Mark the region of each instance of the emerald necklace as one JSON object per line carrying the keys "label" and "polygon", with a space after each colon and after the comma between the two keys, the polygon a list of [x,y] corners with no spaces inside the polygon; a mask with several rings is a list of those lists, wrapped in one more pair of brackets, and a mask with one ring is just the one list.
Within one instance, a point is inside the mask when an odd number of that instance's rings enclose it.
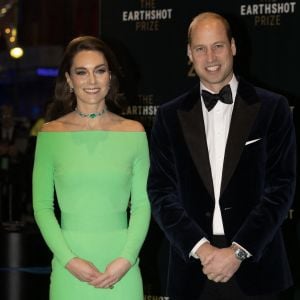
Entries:
{"label": "emerald necklace", "polygon": [[75,111],[78,115],[82,117],[86,117],[90,119],[93,119],[99,116],[102,116],[107,110],[105,107],[102,111],[93,113],[89,113],[87,114],[79,111],[77,107],[76,106]]}

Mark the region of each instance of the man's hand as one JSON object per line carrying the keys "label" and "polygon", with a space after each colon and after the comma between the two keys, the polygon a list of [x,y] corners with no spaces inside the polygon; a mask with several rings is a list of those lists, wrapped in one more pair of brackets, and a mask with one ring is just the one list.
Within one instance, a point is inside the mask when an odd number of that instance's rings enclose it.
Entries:
{"label": "man's hand", "polygon": [[218,250],[218,248],[211,245],[211,244],[207,242],[203,244],[197,249],[196,253],[200,260],[202,265],[204,265],[208,264],[213,257],[213,255],[214,251]]}
{"label": "man's hand", "polygon": [[242,262],[235,257],[234,250],[230,247],[220,249],[216,248],[211,254],[207,256],[204,262],[202,263],[203,267],[203,274],[207,275],[208,279],[217,282],[226,282],[233,276],[240,266],[241,263]]}

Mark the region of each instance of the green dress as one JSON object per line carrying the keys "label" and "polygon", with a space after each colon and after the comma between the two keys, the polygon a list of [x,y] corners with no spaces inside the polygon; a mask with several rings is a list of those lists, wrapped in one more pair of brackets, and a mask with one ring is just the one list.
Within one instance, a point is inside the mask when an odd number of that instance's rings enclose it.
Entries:
{"label": "green dress", "polygon": [[[36,221],[46,242],[53,253],[50,293],[50,300],[143,300],[142,282],[138,265],[138,254],[147,232],[150,218],[150,207],[146,190],[146,184],[149,166],[149,157],[147,139],[145,132],[130,132],[100,131],[55,132],[42,132],[38,134],[33,175],[33,207]],[[107,264],[119,257],[125,258],[131,262],[132,267],[120,281],[116,283],[114,289],[106,289],[96,288],[75,278],[64,266],[74,257],[80,257],[93,263],[100,271],[104,271]],[[54,186],[61,214],[60,223],[55,216],[53,206],[54,198]]]}

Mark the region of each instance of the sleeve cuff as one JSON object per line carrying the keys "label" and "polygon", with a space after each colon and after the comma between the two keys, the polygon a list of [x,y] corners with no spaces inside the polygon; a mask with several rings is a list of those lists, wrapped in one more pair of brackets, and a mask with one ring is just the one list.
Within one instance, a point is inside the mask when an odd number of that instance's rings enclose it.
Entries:
{"label": "sleeve cuff", "polygon": [[209,242],[206,238],[202,238],[193,248],[189,254],[189,257],[194,257],[195,259],[199,259],[198,254],[197,256],[196,252],[199,248],[201,246],[205,243],[208,242],[209,244]]}

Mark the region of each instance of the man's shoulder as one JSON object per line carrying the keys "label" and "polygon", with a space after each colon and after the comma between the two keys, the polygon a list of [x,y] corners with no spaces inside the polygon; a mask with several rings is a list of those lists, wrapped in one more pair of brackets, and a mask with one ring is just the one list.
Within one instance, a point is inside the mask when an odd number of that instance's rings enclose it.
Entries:
{"label": "man's shoulder", "polygon": [[185,92],[174,98],[161,105],[160,106],[160,110],[167,111],[171,111],[181,109],[185,109],[189,107],[194,105],[195,102],[199,100],[200,96],[200,89],[199,84],[198,84]]}
{"label": "man's shoulder", "polygon": [[282,102],[282,99],[287,98],[281,94],[271,90],[262,87],[258,87],[256,86],[254,87],[257,93],[261,98],[273,100],[281,100]]}
{"label": "man's shoulder", "polygon": [[240,78],[239,83],[239,90],[238,88],[240,95],[244,98],[252,98],[255,102],[259,101],[263,104],[270,105],[280,103],[286,103],[287,101],[286,97],[276,92],[266,88],[253,84],[244,79]]}

